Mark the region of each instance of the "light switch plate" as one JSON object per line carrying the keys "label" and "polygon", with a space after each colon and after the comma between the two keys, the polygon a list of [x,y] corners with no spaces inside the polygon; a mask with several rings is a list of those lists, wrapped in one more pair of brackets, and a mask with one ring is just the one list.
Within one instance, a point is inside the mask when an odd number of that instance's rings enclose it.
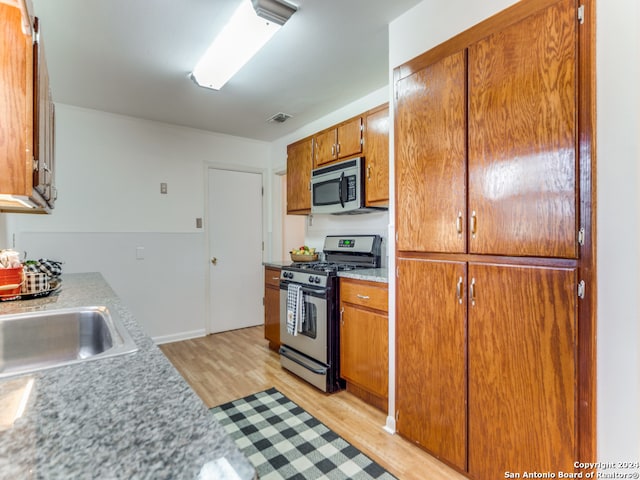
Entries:
{"label": "light switch plate", "polygon": [[167,183],[164,183],[164,182],[160,184],[160,193],[163,194],[167,194]]}

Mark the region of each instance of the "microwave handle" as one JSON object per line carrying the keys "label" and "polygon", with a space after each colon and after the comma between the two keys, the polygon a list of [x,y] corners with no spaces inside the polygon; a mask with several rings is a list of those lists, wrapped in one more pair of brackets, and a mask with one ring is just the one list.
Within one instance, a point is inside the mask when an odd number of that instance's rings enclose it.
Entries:
{"label": "microwave handle", "polygon": [[345,178],[344,173],[343,171],[340,176],[339,183],[339,197],[342,209],[343,207],[344,209],[345,205],[345,204],[343,196],[343,186]]}

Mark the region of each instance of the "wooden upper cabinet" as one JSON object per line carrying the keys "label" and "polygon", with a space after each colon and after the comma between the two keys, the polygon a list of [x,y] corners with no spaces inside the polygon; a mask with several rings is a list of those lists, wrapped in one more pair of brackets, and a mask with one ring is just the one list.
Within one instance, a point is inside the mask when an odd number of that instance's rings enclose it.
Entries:
{"label": "wooden upper cabinet", "polygon": [[442,252],[464,253],[466,249],[466,102],[465,93],[466,77],[464,52],[460,51],[444,58],[396,82],[397,97],[395,126],[396,156],[395,166],[396,184],[396,227],[398,234],[397,248],[401,251]]}
{"label": "wooden upper cabinet", "polygon": [[471,478],[482,479],[504,478],[506,472],[558,471],[573,472],[573,463],[577,457],[576,394],[575,374],[577,367],[577,303],[575,290],[577,274],[575,269],[487,265],[471,263],[468,272],[473,288],[469,301],[468,338],[468,393],[469,445],[468,470]]}
{"label": "wooden upper cabinet", "polygon": [[33,186],[52,208],[56,197],[56,191],[54,183],[55,115],[55,109],[51,95],[49,76],[41,33],[39,18],[34,18],[34,28],[38,35],[38,41],[34,42],[34,70],[33,74],[34,82],[34,99],[33,103],[34,113],[34,123],[33,136],[34,148],[34,159]]}
{"label": "wooden upper cabinet", "polygon": [[38,27],[37,19],[24,14],[26,7],[22,8],[17,4],[0,2],[0,43],[2,47],[0,54],[0,128],[0,157],[0,212],[46,213],[52,208],[55,197],[53,186],[54,116],[47,71],[43,52],[32,34]]}
{"label": "wooden upper cabinet", "polygon": [[[469,253],[576,258],[577,254],[576,189],[577,170],[576,155],[577,81],[576,66],[577,50],[575,0],[563,0],[471,45],[468,50],[469,88],[469,216],[470,222]],[[434,190],[426,194],[438,196]]]}
{"label": "wooden upper cabinet", "polygon": [[389,108],[387,104],[367,112],[364,116],[364,147],[363,151],[366,164],[366,174],[365,200],[366,206],[380,206],[389,204]]}
{"label": "wooden upper cabinet", "polygon": [[312,164],[312,138],[308,137],[293,144],[288,145],[287,150],[287,214],[308,214],[311,210],[311,192],[310,188]]}
{"label": "wooden upper cabinet", "polygon": [[357,155],[362,152],[362,136],[363,124],[362,117],[358,116],[318,133],[314,137],[314,168],[345,158]]}

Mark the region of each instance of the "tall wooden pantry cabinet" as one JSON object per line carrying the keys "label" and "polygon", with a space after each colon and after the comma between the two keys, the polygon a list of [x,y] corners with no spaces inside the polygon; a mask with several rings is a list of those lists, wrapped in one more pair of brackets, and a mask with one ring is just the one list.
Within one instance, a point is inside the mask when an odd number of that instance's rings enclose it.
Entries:
{"label": "tall wooden pantry cabinet", "polygon": [[475,480],[505,478],[506,472],[573,472],[575,460],[595,457],[593,299],[584,299],[587,283],[593,294],[592,189],[592,4],[573,0],[523,0],[508,9],[395,69],[395,157],[397,298],[396,303],[396,427],[399,433]]}

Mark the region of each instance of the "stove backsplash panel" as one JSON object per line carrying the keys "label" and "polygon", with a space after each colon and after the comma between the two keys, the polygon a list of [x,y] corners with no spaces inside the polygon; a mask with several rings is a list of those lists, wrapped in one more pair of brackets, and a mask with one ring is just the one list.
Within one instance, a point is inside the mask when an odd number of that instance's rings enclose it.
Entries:
{"label": "stove backsplash panel", "polygon": [[382,211],[356,215],[316,215],[308,216],[306,224],[305,239],[305,244],[311,247],[315,247],[317,251],[321,251],[323,247],[326,235],[376,234],[382,236],[382,267],[388,267],[388,247],[389,215],[389,211]]}

